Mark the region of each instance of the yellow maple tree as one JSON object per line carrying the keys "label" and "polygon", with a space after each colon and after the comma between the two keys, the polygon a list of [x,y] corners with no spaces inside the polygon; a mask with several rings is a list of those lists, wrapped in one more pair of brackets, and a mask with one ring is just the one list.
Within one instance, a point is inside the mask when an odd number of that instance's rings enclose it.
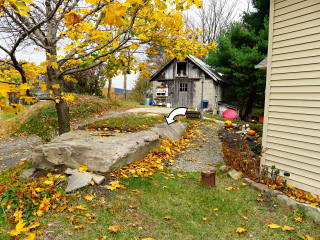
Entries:
{"label": "yellow maple tree", "polygon": [[[54,2],[47,0],[43,4],[35,0],[3,0],[0,5],[0,13],[9,20],[0,23],[0,32],[13,28],[16,30],[11,33],[6,32],[8,39],[18,39],[12,44],[0,43],[0,49],[5,53],[8,60],[2,61],[4,65],[13,67],[21,76],[21,83],[30,85],[31,76],[21,63],[17,60],[16,56],[27,43],[29,47],[34,46],[34,51],[44,54],[45,60],[38,66],[47,76],[50,95],[55,102],[58,118],[60,134],[69,131],[70,127],[68,102],[72,102],[72,95],[64,95],[63,81],[73,81],[71,75],[76,73],[94,68],[102,64],[106,64],[106,77],[110,78],[123,73],[139,72],[143,74],[147,74],[145,65],[136,59],[136,53],[143,51],[148,54],[156,54],[156,47],[161,45],[167,58],[177,57],[180,61],[190,54],[197,56],[206,55],[209,49],[215,48],[215,43],[205,44],[197,40],[201,34],[184,27],[182,12],[189,9],[193,4],[201,9],[203,3],[199,0],[181,0],[177,1],[159,0],[150,1],[134,0],[123,0],[105,1],[101,0],[70,1],[58,0]],[[30,89],[19,89],[23,93],[28,91]],[[35,99],[26,98],[30,102]],[[40,88],[45,89],[44,83]],[[35,70],[32,74],[39,73]]]}

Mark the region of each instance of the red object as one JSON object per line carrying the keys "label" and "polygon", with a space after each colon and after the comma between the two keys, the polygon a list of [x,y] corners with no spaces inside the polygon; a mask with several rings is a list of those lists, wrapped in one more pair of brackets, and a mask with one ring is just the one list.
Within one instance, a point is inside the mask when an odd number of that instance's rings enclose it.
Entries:
{"label": "red object", "polygon": [[234,110],[230,109],[228,109],[224,111],[222,115],[225,119],[229,119],[234,120],[236,119],[238,115],[237,114]]}

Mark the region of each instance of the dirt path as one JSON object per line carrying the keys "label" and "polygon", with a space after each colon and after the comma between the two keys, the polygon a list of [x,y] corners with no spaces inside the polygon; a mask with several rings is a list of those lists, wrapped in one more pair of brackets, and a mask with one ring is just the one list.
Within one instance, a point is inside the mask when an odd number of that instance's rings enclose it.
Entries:
{"label": "dirt path", "polygon": [[222,126],[218,124],[213,122],[205,122],[195,126],[195,131],[197,136],[195,141],[191,143],[189,148],[185,150],[175,158],[175,165],[170,167],[174,170],[184,170],[194,172],[201,171],[205,169],[212,169],[214,165],[223,161],[223,160],[220,154],[221,150],[221,142],[218,136],[217,137],[218,129]]}

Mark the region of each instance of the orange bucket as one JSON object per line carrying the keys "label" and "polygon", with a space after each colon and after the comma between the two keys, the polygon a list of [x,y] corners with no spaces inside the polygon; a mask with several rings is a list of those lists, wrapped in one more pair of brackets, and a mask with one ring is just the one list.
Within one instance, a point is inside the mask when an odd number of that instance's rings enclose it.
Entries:
{"label": "orange bucket", "polygon": [[216,171],[215,169],[211,170],[204,170],[201,172],[202,182],[206,185],[213,187],[214,187],[215,183],[215,179]]}

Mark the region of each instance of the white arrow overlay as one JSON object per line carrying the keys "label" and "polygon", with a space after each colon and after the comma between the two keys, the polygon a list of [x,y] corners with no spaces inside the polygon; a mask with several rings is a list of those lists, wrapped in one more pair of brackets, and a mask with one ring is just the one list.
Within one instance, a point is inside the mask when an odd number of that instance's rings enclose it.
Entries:
{"label": "white arrow overlay", "polygon": [[178,115],[186,115],[186,112],[188,108],[182,107],[178,107],[180,108],[177,108],[171,111],[171,113],[167,116],[169,117],[165,117],[166,120],[168,125],[169,125],[175,122],[176,120],[173,119]]}

